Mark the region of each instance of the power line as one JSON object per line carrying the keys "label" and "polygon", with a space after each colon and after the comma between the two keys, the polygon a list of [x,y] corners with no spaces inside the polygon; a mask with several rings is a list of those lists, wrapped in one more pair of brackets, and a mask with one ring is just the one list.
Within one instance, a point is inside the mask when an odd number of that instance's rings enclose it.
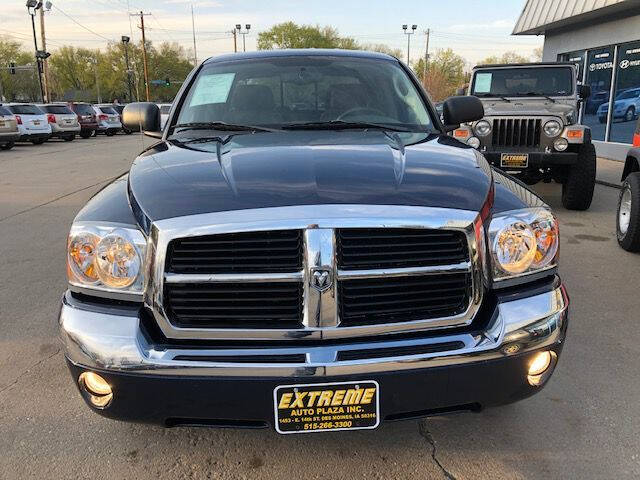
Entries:
{"label": "power line", "polygon": [[85,26],[79,22],[71,16],[58,7],[54,5],[51,6],[82,28],[95,35],[108,41],[109,42],[114,42],[114,40],[106,37],[96,32]]}

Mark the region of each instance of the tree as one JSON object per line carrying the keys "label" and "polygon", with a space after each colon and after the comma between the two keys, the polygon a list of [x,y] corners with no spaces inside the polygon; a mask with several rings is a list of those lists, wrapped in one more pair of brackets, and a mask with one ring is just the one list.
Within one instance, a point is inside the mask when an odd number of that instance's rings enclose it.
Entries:
{"label": "tree", "polygon": [[504,53],[500,56],[494,55],[488,57],[478,62],[479,65],[506,64],[522,63],[526,63],[531,62],[529,58],[521,55],[513,51],[509,51]]}
{"label": "tree", "polygon": [[[0,101],[28,101],[40,99],[40,92],[35,59],[33,54],[24,50],[20,43],[9,38],[0,36]],[[10,73],[8,67],[11,62],[20,67],[29,67],[24,69],[18,69],[14,75]]]}
{"label": "tree", "polygon": [[296,48],[327,48],[356,49],[361,48],[355,39],[348,37],[341,37],[335,28],[306,25],[298,25],[290,21],[275,25],[269,30],[259,33],[258,38],[258,49],[262,50]]}
{"label": "tree", "polygon": [[423,57],[414,63],[412,67],[417,76],[422,80],[425,87],[434,101],[440,101],[454,94],[456,89],[464,84],[465,78],[465,71],[464,73],[465,62],[464,58],[456,54],[451,48],[437,50],[435,54],[430,55],[429,62],[426,69],[426,78],[424,78],[425,66]]}
{"label": "tree", "polygon": [[385,44],[365,44],[360,47],[363,50],[384,53],[392,56],[398,58],[402,58],[403,54],[402,50],[398,48],[392,48]]}
{"label": "tree", "polygon": [[543,48],[541,47],[536,47],[533,51],[532,56],[532,60],[538,62],[542,61],[543,55]]}

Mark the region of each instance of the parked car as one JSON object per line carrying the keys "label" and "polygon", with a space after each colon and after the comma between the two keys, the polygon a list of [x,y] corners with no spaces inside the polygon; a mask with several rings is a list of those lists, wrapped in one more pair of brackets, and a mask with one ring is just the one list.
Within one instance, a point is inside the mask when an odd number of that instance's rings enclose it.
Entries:
{"label": "parked car", "polygon": [[[161,123],[161,128],[165,128],[164,127],[169,116],[172,104],[158,104],[159,109],[160,107]],[[294,109],[292,105],[292,110],[296,110]]]}
{"label": "parked car", "polygon": [[35,104],[21,103],[12,103],[4,105],[15,115],[20,136],[18,141],[23,142],[30,142],[36,145],[42,144],[50,137],[52,130],[45,113]]}
{"label": "parked car", "polygon": [[15,116],[6,106],[0,105],[0,150],[9,150],[14,146],[15,142],[19,140],[20,137],[20,133],[17,126],[17,121]]}
{"label": "parked car", "polygon": [[47,120],[51,127],[52,131],[51,137],[61,138],[66,141],[71,141],[75,139],[76,134],[80,134],[81,128],[78,121],[78,117],[66,104],[54,103],[52,104],[39,105],[39,108],[47,114]]}
{"label": "parked car", "polygon": [[80,135],[82,138],[86,139],[94,135],[98,127],[98,123],[96,114],[91,104],[82,102],[69,102],[68,105],[71,110],[78,116],[78,120],[81,128]]}
{"label": "parked car", "polygon": [[[119,104],[109,104],[119,115],[120,122],[122,123],[122,113],[124,109],[125,105]],[[133,133],[133,131],[137,131],[139,130],[134,130],[127,128],[123,125],[122,129],[123,133],[127,134],[128,135]]]}
{"label": "parked car", "polygon": [[96,135],[99,133],[103,133],[108,136],[112,136],[122,129],[122,124],[120,121],[120,117],[117,111],[110,105],[101,104],[93,106],[95,112],[98,120],[98,126],[96,131]]}
{"label": "parked car", "polygon": [[599,107],[604,104],[608,104],[610,94],[609,89],[597,90],[592,86],[592,93],[589,97],[585,99],[585,114],[596,114]]}
{"label": "parked car", "polygon": [[621,247],[628,251],[635,252],[640,252],[640,117],[637,121],[633,141],[633,145],[627,155],[622,177],[622,187],[620,192],[617,210],[617,220],[616,224],[617,240]]}
{"label": "parked car", "polygon": [[[637,117],[640,112],[640,88],[632,88],[619,92],[615,97],[614,102],[613,119],[622,119],[628,122],[632,121]],[[599,106],[597,112],[599,123],[606,123],[608,111],[609,103],[604,103]]]}
{"label": "parked car", "polygon": [[485,108],[485,117],[481,120],[454,130],[453,136],[478,149],[490,163],[529,185],[552,180],[562,185],[562,205],[571,210],[587,210],[591,205],[596,179],[596,155],[590,128],[577,122],[579,103],[590,95],[590,87],[577,85],[576,78],[577,67],[574,63],[545,62],[536,63],[476,66],[472,73],[470,94],[479,97]]}
{"label": "parked car", "polygon": [[[513,402],[539,392],[551,377],[563,347],[568,319],[568,300],[558,273],[558,223],[548,206],[527,187],[495,169],[476,150],[450,137],[411,70],[392,56],[353,50],[269,50],[207,59],[186,83],[163,131],[157,104],[133,103],[124,108],[125,125],[141,124],[146,134],[160,140],[133,161],[130,171],[92,198],[75,219],[70,230],[67,255],[69,282],[57,321],[72,381],[92,411],[110,418],[172,426],[186,425],[272,427],[283,433],[376,428],[381,421],[478,409]],[[474,96],[449,98],[442,111],[447,125],[478,121],[483,115],[482,103]],[[274,101],[290,81],[304,96]],[[301,100],[317,108],[301,111],[290,107]]]}

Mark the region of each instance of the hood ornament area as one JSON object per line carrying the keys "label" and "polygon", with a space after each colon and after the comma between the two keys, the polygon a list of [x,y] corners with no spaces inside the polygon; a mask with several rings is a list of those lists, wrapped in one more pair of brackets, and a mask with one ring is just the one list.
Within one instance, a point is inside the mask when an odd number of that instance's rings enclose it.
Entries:
{"label": "hood ornament area", "polygon": [[333,281],[332,276],[332,272],[328,269],[317,268],[319,269],[313,269],[310,278],[310,285],[315,289],[320,292],[324,292],[331,288]]}

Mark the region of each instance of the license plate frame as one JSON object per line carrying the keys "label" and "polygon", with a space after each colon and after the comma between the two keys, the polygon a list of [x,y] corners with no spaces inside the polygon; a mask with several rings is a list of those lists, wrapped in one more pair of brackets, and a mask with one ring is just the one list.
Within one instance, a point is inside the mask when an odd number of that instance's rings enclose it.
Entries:
{"label": "license plate frame", "polygon": [[[282,385],[276,386],[273,391],[274,424],[277,432],[281,434],[314,433],[351,430],[374,429],[380,425],[380,388],[378,382],[371,380],[304,384]],[[327,396],[326,392],[332,392],[330,398],[335,405],[324,405]],[[337,396],[342,400],[334,402],[335,392],[342,392]],[[324,393],[325,401],[322,406],[317,406]],[[313,402],[310,392],[314,392]],[[302,401],[303,407],[298,407]],[[372,389],[373,393],[367,393]]]}
{"label": "license plate frame", "polygon": [[501,153],[500,166],[503,168],[528,168],[529,153]]}

